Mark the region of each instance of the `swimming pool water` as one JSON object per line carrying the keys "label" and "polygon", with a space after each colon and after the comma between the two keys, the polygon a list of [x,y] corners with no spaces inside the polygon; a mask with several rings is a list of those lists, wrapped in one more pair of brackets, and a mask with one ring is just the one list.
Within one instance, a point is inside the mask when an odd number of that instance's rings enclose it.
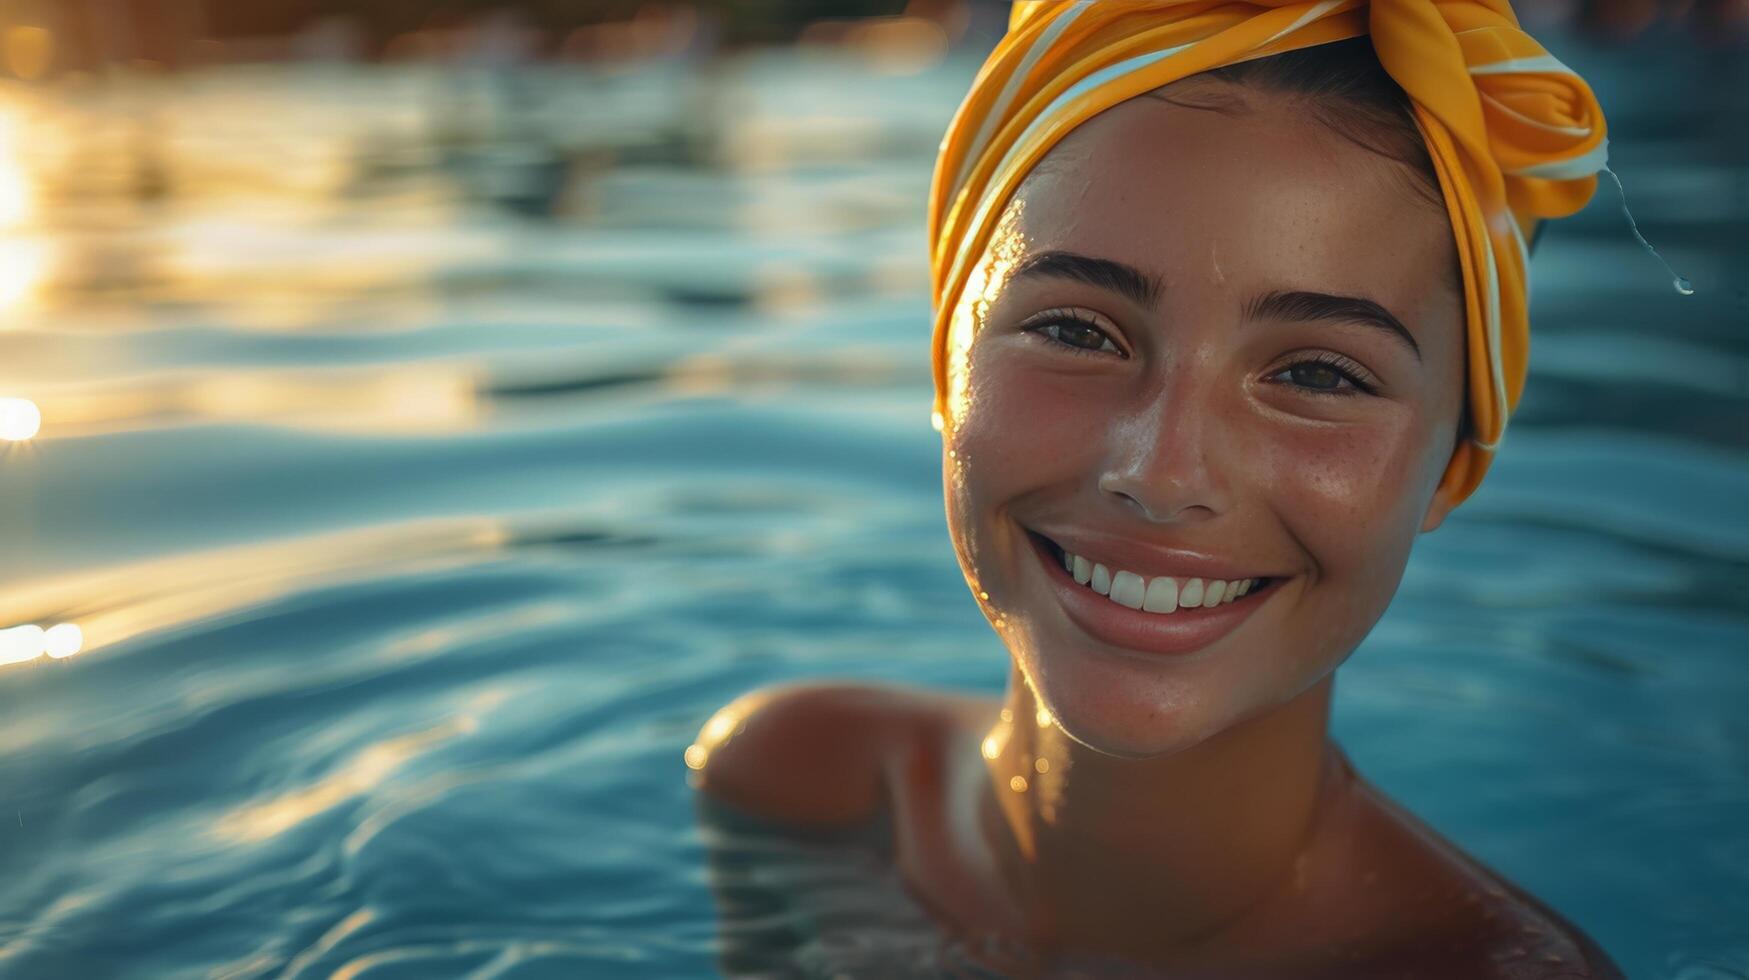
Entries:
{"label": "swimming pool water", "polygon": [[[731,696],[768,681],[831,675],[999,692],[1006,656],[967,594],[945,535],[929,384],[922,209],[932,149],[976,58],[897,78],[817,56],[772,51],[715,65],[655,65],[607,77],[542,69],[520,79],[409,68],[253,68],[140,79],[129,88],[9,91],[0,172],[36,195],[0,238],[0,393],[41,407],[41,435],[0,446],[0,625],[76,623],[85,640],[78,655],[0,666],[0,977],[692,977],[741,956],[813,975],[978,974],[929,929],[870,846],[772,838],[725,818],[699,823],[680,756],[701,723]],[[1610,110],[1612,157],[1642,230],[1698,292],[1683,299],[1625,229],[1612,186],[1544,237],[1534,261],[1532,378],[1503,453],[1479,493],[1418,546],[1395,604],[1338,678],[1334,730],[1359,769],[1441,831],[1588,930],[1636,979],[1749,977],[1749,126],[1749,59],[1659,36],[1625,51],[1550,40]]]}

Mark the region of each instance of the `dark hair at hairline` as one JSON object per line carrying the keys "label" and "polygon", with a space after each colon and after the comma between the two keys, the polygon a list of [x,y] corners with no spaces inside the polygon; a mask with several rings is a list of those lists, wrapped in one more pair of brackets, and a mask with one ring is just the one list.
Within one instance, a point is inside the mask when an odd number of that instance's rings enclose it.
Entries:
{"label": "dark hair at hairline", "polygon": [[1416,178],[1414,189],[1431,206],[1443,212],[1444,204],[1437,173],[1414,116],[1410,98],[1380,64],[1370,38],[1364,35],[1207,70],[1201,76],[1271,92],[1301,96],[1307,109],[1331,130],[1363,148],[1407,165]]}
{"label": "dark hair at hairline", "polygon": [[[1228,83],[1304,97],[1305,106],[1321,122],[1352,143],[1408,166],[1411,189],[1443,213],[1444,202],[1436,168],[1416,122],[1411,99],[1381,65],[1369,36],[1365,35],[1211,69],[1200,74]],[[1458,421],[1457,438],[1460,443],[1471,434],[1467,392]],[[1461,274],[1454,261],[1451,280],[1461,294]]]}

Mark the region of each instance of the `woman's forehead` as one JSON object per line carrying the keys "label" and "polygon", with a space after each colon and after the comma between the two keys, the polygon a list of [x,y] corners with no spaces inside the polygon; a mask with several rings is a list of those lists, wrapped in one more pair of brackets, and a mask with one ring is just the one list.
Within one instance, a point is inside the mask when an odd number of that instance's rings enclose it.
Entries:
{"label": "woman's forehead", "polygon": [[[1139,96],[1089,121],[1060,141],[1025,180],[1015,198],[1010,231],[1023,237],[1019,251],[1069,251],[1123,259],[1168,280],[1202,271],[1225,278],[1237,270],[1264,277],[1326,283],[1446,281],[1455,254],[1447,217],[1428,208],[1390,168],[1405,166],[1350,142],[1284,99],[1253,99],[1247,109],[1189,107],[1196,97],[1177,102]],[[1211,268],[1210,253],[1220,255],[1221,269]]]}

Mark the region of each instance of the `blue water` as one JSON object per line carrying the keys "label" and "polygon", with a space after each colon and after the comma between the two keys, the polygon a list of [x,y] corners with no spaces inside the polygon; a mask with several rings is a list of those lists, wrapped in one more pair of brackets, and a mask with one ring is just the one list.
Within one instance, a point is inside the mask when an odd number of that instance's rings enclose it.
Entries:
{"label": "blue water", "polygon": [[[696,815],[681,752],[713,708],[766,681],[832,675],[1000,691],[1007,658],[967,594],[945,534],[930,399],[921,211],[932,149],[976,62],[958,57],[919,75],[884,76],[855,61],[770,52],[712,66],[656,65],[600,78],[551,69],[518,80],[408,68],[251,68],[4,93],[0,120],[0,242],[0,396],[31,398],[45,418],[35,440],[0,445],[0,625],[76,623],[82,652],[0,667],[0,977],[704,977],[751,937],[796,934],[782,960],[804,975],[974,972],[930,931],[873,851],[772,838]],[[1551,40],[1609,107],[1613,160],[1641,229],[1697,291],[1683,298],[1626,229],[1612,188],[1542,238],[1535,261],[1533,374],[1504,451],[1481,491],[1418,547],[1395,604],[1339,677],[1334,729],[1358,768],[1440,830],[1585,928],[1638,980],[1749,977],[1749,142],[1749,59],[1657,38],[1626,52]]]}

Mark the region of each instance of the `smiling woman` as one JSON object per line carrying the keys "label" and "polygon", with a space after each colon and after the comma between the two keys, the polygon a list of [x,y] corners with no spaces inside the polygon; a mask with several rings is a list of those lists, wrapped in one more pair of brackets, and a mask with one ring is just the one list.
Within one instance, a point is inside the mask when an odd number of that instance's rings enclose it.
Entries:
{"label": "smiling woman", "polygon": [[[1326,976],[1613,977],[1619,972],[1580,929],[1451,844],[1357,775],[1327,732],[1334,675],[1391,603],[1417,535],[1433,530],[1479,483],[1523,383],[1525,237],[1541,219],[1577,210],[1594,186],[1603,126],[1587,89],[1522,33],[1504,3],[1325,2],[1281,5],[1021,4],[945,141],[932,206],[937,294],[937,410],[949,531],[966,581],[1012,657],[1003,700],[827,686],[758,692],[722,711],[687,756],[706,792],[765,817],[819,826],[890,814],[896,859],[913,894],[955,933],[1013,938],[1047,957],[1098,954],[1198,977]],[[1579,114],[1474,81],[1532,74],[1531,90],[1583,93]]]}

